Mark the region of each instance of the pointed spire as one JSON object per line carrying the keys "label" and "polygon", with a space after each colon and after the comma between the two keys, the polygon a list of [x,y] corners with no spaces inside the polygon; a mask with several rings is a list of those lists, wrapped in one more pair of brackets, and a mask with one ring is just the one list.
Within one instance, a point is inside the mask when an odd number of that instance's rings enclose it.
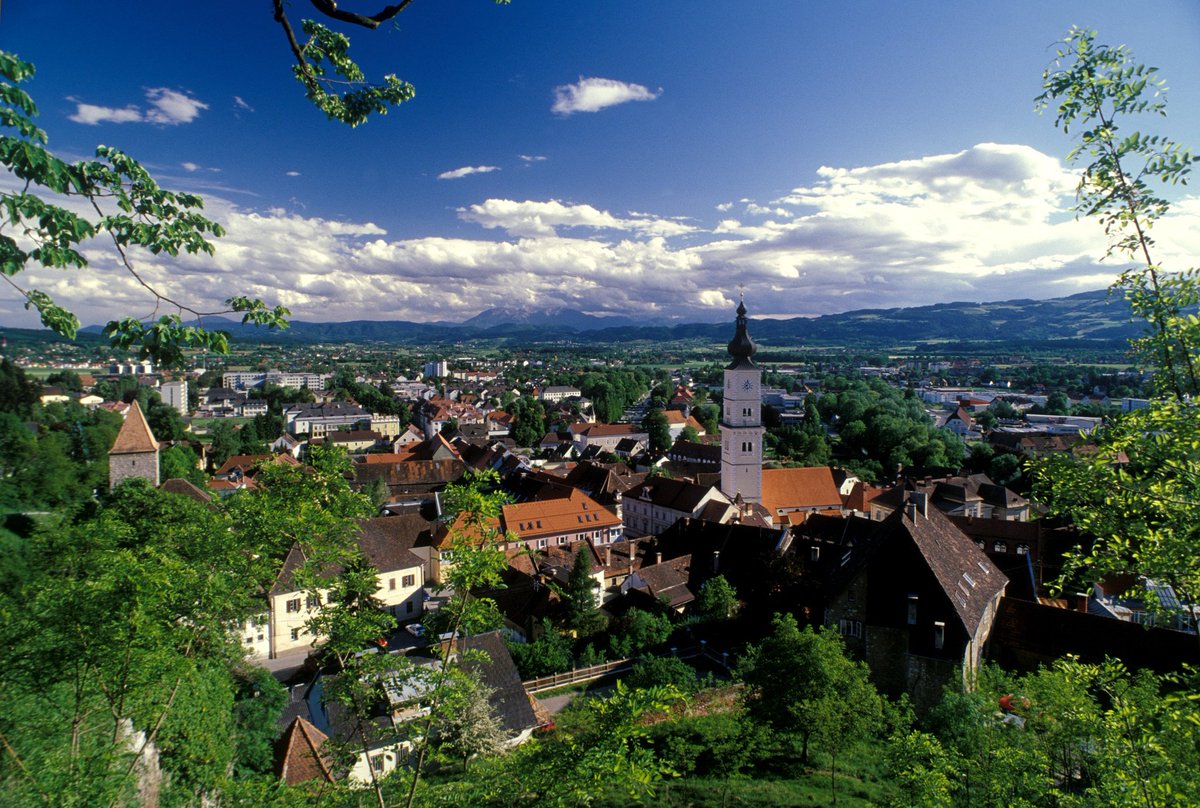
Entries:
{"label": "pointed spire", "polygon": [[758,349],[748,334],[748,326],[747,311],[742,298],[737,309],[736,330],[735,336],[728,345],[728,352],[734,358],[727,369],[748,368],[757,367],[751,359]]}
{"label": "pointed spire", "polygon": [[155,438],[136,400],[134,400],[114,443],[108,454],[127,454],[157,452],[159,448],[159,443]]}

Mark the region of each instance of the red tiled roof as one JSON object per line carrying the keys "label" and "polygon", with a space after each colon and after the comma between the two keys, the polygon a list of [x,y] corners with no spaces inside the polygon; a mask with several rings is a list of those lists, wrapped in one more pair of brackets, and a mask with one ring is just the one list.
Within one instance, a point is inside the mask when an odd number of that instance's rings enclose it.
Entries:
{"label": "red tiled roof", "polygon": [[842,500],[829,467],[801,467],[803,468],[764,469],[762,473],[762,503],[774,516],[781,510],[801,508],[840,508]]}
{"label": "red tiled roof", "polygon": [[328,737],[303,717],[297,716],[288,727],[277,743],[277,769],[280,779],[289,785],[294,785],[312,780],[323,780],[332,783],[334,779],[328,754],[321,751]]}

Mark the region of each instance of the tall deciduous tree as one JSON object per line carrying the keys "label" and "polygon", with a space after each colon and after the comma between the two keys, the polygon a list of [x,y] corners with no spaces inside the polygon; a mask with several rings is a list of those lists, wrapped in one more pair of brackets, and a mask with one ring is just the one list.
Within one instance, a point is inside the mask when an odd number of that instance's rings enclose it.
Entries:
{"label": "tall deciduous tree", "polygon": [[1195,552],[1200,520],[1200,430],[1193,396],[1199,392],[1196,367],[1200,359],[1200,321],[1187,310],[1200,301],[1200,290],[1195,269],[1171,272],[1154,261],[1151,227],[1170,210],[1164,188],[1186,182],[1194,158],[1174,140],[1130,130],[1141,118],[1166,115],[1164,86],[1155,69],[1136,62],[1125,46],[1113,47],[1098,43],[1094,32],[1073,27],[1043,78],[1044,92],[1037,99],[1039,108],[1053,110],[1057,127],[1077,134],[1071,160],[1087,160],[1078,186],[1076,211],[1099,219],[1110,239],[1106,254],[1123,256],[1136,263],[1119,276],[1112,289],[1128,296],[1135,314],[1146,321],[1147,335],[1133,343],[1140,357],[1152,367],[1159,397],[1147,409],[1128,414],[1096,436],[1100,451],[1090,458],[1055,457],[1035,469],[1035,492],[1056,514],[1065,515],[1096,538],[1092,545],[1068,558],[1068,572],[1091,578],[1113,572],[1135,573],[1173,586],[1182,599],[1193,603],[1200,599],[1200,563]]}

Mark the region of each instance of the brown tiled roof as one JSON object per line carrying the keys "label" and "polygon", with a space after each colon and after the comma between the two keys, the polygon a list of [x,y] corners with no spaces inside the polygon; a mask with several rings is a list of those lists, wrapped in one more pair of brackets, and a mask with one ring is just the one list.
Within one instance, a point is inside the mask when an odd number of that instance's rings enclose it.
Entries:
{"label": "brown tiled roof", "polygon": [[278,777],[290,786],[313,780],[324,780],[330,783],[334,782],[331,762],[327,753],[321,751],[328,737],[303,717],[296,716],[276,744],[276,762]]}
{"label": "brown tiled roof", "polygon": [[[422,566],[422,559],[413,553],[412,548],[422,541],[428,540],[433,525],[418,514],[409,514],[366,519],[359,522],[358,548],[367,562],[381,573]],[[297,590],[294,580],[296,572],[309,560],[298,544],[291,547],[269,593],[275,595]],[[332,576],[341,571],[342,567],[331,563],[321,574]]]}
{"label": "brown tiled roof", "polygon": [[159,444],[155,438],[136,400],[131,405],[109,454],[128,454],[158,452]]}
{"label": "brown tiled roof", "polygon": [[840,507],[842,500],[828,466],[776,469],[764,469],[762,473],[762,503],[774,516],[781,509],[827,507]]}
{"label": "brown tiled roof", "polygon": [[272,463],[293,466],[303,465],[295,457],[285,452],[280,454],[235,455],[231,457],[215,472],[215,476],[224,476],[237,469],[247,472],[259,464]]}
{"label": "brown tiled roof", "polygon": [[988,605],[995,596],[1003,591],[1008,582],[1007,578],[975,543],[960,530],[937,508],[929,507],[924,514],[918,513],[914,519],[902,508],[887,519],[893,529],[904,531],[918,548],[958,615],[969,635],[974,635]]}
{"label": "brown tiled roof", "polygon": [[212,502],[212,496],[199,488],[187,480],[182,478],[173,478],[166,481],[160,485],[160,490],[188,497],[202,503],[207,504]]}
{"label": "brown tiled roof", "polygon": [[389,486],[395,488],[435,488],[458,480],[466,470],[466,465],[460,460],[456,458],[444,460],[416,460],[388,463],[356,463],[353,468],[356,483],[362,485],[380,478]]}
{"label": "brown tiled roof", "polygon": [[646,584],[647,593],[656,600],[666,598],[672,607],[677,607],[693,601],[695,596],[687,585],[690,577],[692,556],[688,554],[659,563],[643,567],[636,573]]}
{"label": "brown tiled roof", "polygon": [[685,481],[664,477],[652,477],[629,489],[625,495],[625,499],[634,499],[651,502],[656,506],[691,514],[699,507],[704,497],[714,490],[712,488]]}
{"label": "brown tiled roof", "polygon": [[647,431],[633,424],[624,423],[608,424],[595,423],[579,425],[585,428],[576,431],[575,425],[571,425],[571,432],[577,431],[592,438],[606,437],[646,435]]}

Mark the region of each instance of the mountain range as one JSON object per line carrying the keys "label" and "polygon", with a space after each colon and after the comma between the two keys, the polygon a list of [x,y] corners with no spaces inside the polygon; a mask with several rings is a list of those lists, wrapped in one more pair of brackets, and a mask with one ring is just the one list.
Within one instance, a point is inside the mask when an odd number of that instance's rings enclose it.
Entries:
{"label": "mountain range", "polygon": [[[1041,301],[1025,299],[985,303],[961,302],[895,309],[866,309],[808,318],[751,319],[750,334],[762,345],[911,344],[915,342],[944,341],[971,343],[1080,341],[1094,344],[1122,342],[1140,333],[1140,326],[1132,320],[1128,302],[1101,290]],[[697,339],[722,341],[732,333],[733,312],[727,322],[653,325],[623,317],[600,317],[569,309],[492,308],[464,322],[358,321],[320,323],[295,320],[287,330],[274,332],[222,318],[207,318],[205,327],[229,331],[235,339],[295,343],[340,342],[372,342],[422,344],[473,339],[493,339],[532,342],[570,341],[588,343],[611,343]],[[98,325],[83,330],[98,333]]]}

